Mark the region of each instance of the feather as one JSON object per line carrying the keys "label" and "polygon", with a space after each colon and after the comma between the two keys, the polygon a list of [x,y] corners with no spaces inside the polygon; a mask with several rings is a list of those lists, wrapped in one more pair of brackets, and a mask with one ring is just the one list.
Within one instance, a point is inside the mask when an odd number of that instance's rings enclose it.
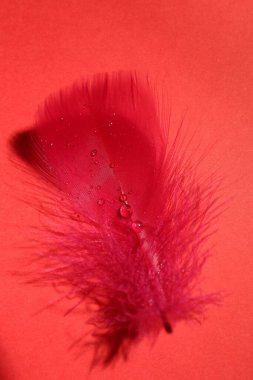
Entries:
{"label": "feather", "polygon": [[216,201],[214,189],[210,182],[198,181],[195,173],[196,165],[185,158],[178,146],[178,136],[172,141],[168,138],[169,118],[163,117],[156,92],[147,78],[141,79],[131,72],[100,74],[51,96],[39,110],[34,127],[16,139],[16,151],[39,172],[50,188],[57,189],[61,202],[56,194],[52,201],[56,205],[58,218],[53,221],[47,241],[48,250],[44,255],[46,269],[41,271],[41,280],[66,285],[79,304],[85,300],[90,310],[88,321],[93,327],[92,335],[96,349],[94,363],[102,362],[106,366],[119,356],[127,357],[130,347],[146,336],[158,334],[162,328],[170,334],[178,321],[198,318],[209,303],[215,302],[218,297],[214,294],[203,295],[198,289],[198,279],[208,253],[203,244],[208,236],[209,227],[214,218]]}

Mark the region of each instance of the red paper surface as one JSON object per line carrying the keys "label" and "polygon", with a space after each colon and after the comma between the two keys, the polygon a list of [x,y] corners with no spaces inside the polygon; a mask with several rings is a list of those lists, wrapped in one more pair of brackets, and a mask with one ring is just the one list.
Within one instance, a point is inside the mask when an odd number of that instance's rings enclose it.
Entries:
{"label": "red paper surface", "polygon": [[22,285],[20,280],[8,272],[18,268],[26,252],[27,237],[32,236],[30,225],[41,225],[38,212],[19,200],[26,199],[26,175],[15,167],[11,161],[7,142],[12,134],[30,126],[38,104],[50,93],[88,74],[106,71],[135,69],[164,84],[168,91],[175,128],[186,109],[185,130],[191,136],[195,130],[195,146],[200,143],[200,153],[215,143],[203,165],[203,170],[216,169],[224,178],[223,195],[227,208],[219,220],[217,234],[211,239],[214,246],[213,255],[205,269],[203,287],[207,290],[223,290],[228,294],[222,307],[210,309],[203,324],[179,324],[171,337],[162,332],[154,347],[147,341],[142,342],[132,353],[128,363],[120,363],[112,370],[92,372],[89,379],[146,379],[197,380],[222,379],[249,380],[253,378],[253,362],[252,245],[252,175],[253,129],[252,125],[253,65],[253,6],[250,0],[235,2],[223,0],[203,1],[152,1],[136,0],[124,1],[102,0],[89,1],[46,0],[42,2],[28,0],[12,1],[2,0],[0,12],[1,17],[0,104],[1,225],[0,330],[0,379],[20,380],[86,379],[90,357],[89,351],[77,360],[68,348],[85,328],[81,314],[63,317],[66,304],[34,315],[36,311],[57,297],[54,290]]}

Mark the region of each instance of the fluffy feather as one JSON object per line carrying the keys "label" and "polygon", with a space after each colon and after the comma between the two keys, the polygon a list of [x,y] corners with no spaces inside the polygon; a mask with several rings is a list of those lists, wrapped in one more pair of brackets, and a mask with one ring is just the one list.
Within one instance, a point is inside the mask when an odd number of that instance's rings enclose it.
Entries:
{"label": "fluffy feather", "polygon": [[131,345],[147,335],[156,334],[163,328],[170,334],[178,321],[194,318],[205,309],[206,304],[215,300],[216,295],[203,295],[195,289],[200,272],[207,255],[203,243],[208,235],[208,228],[213,216],[215,197],[210,183],[200,184],[195,179],[195,168],[178,153],[177,138],[171,143],[168,138],[169,121],[162,119],[155,92],[147,79],[139,80],[134,73],[101,74],[50,97],[39,110],[34,128],[18,139],[16,147],[24,158],[39,172],[49,185],[53,185],[61,195],[63,205],[59,205],[55,196],[58,218],[48,238],[48,252],[44,255],[47,269],[40,272],[44,281],[67,285],[74,296],[81,302],[85,300],[92,310],[88,322],[92,324],[96,349],[95,362],[102,361],[106,366],[120,354],[126,357]]}

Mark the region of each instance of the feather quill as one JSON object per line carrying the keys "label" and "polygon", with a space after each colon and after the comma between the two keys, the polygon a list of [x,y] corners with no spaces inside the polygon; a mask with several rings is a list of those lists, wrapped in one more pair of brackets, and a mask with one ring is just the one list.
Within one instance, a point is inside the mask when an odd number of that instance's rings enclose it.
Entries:
{"label": "feather quill", "polygon": [[199,183],[194,176],[195,165],[180,156],[177,138],[171,143],[168,138],[169,121],[162,118],[156,94],[148,79],[140,79],[133,73],[120,72],[111,74],[101,74],[50,97],[39,110],[34,127],[16,139],[16,151],[35,168],[49,185],[57,188],[65,207],[59,205],[55,196],[60,222],[48,238],[48,252],[44,255],[47,269],[41,272],[42,280],[67,285],[74,296],[81,302],[85,300],[92,310],[88,322],[92,325],[96,351],[94,363],[101,362],[105,365],[109,364],[119,355],[126,357],[131,346],[147,335],[156,334],[163,328],[170,334],[178,321],[195,318],[202,313],[208,303],[215,302],[217,295],[203,295],[196,290],[200,273],[208,253],[203,244],[208,236],[209,226],[214,217],[215,203],[214,188],[208,183]]}

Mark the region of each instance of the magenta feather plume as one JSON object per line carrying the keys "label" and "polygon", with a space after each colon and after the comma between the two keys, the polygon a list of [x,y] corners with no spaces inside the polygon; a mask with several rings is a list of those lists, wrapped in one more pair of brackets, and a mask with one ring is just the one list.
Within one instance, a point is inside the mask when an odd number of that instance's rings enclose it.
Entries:
{"label": "magenta feather plume", "polygon": [[64,206],[59,205],[57,195],[52,200],[58,208],[57,228],[52,228],[47,242],[48,250],[43,254],[47,268],[40,273],[44,281],[67,285],[78,303],[84,301],[91,306],[88,322],[93,326],[92,334],[96,347],[95,361],[102,361],[106,366],[119,355],[127,356],[130,346],[148,335],[158,334],[163,328],[170,334],[178,321],[195,318],[202,313],[206,305],[215,300],[216,295],[203,295],[197,288],[199,275],[208,253],[203,245],[209,233],[209,227],[214,217],[215,203],[214,189],[208,181],[199,183],[195,176],[195,165],[184,158],[179,149],[176,138],[171,142],[168,137],[169,121],[162,116],[156,94],[148,79],[139,79],[134,73],[101,74],[50,97],[38,112],[36,123],[32,129],[17,140],[16,147],[22,155],[41,175],[50,187],[57,189]]}

